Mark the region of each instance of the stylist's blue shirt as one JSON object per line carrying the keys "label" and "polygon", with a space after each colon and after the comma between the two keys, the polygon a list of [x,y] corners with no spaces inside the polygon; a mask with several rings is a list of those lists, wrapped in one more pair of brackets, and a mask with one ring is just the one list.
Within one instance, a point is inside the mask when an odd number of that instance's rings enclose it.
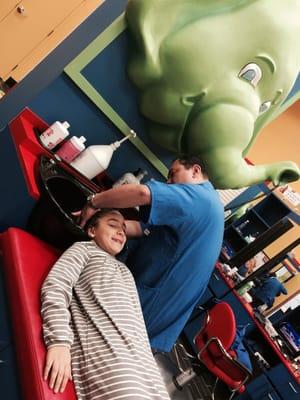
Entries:
{"label": "stylist's blue shirt", "polygon": [[145,184],[149,187],[151,194],[151,207],[142,207],[146,226],[150,234],[142,239],[128,258],[127,263],[135,278],[141,302],[146,325],[152,348],[169,352],[185,325],[193,309],[197,305],[207,286],[211,274],[221,249],[224,227],[224,211],[218,194],[209,181],[199,184],[168,184],[152,181]]}

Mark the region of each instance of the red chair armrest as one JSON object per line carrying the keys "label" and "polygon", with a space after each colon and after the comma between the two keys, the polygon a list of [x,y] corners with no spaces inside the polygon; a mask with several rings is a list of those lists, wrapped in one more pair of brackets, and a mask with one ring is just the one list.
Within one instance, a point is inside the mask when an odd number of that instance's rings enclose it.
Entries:
{"label": "red chair armrest", "polygon": [[59,256],[59,252],[37,238],[18,228],[9,228],[5,233],[1,234],[1,244],[3,256],[3,266],[12,319],[15,344],[22,388],[22,400],[76,400],[73,384],[69,382],[64,393],[55,394],[48,388],[48,383],[43,380],[42,375],[46,351],[42,336],[42,323],[40,313],[40,288],[51,267]]}

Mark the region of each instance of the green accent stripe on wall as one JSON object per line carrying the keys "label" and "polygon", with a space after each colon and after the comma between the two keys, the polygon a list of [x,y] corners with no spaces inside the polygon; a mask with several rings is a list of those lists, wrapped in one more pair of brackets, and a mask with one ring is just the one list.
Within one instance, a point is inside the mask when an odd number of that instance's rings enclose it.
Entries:
{"label": "green accent stripe on wall", "polygon": [[[66,67],[64,71],[85,94],[126,137],[131,129],[127,124],[120,116],[106,101],[94,87],[89,82],[82,74],[81,71],[95,58],[117,37],[126,29],[126,21],[123,13],[102,33],[95,39],[91,42],[89,46],[85,49]],[[139,137],[129,139],[131,142],[155,168],[166,178],[169,170],[167,168],[162,162]]]}

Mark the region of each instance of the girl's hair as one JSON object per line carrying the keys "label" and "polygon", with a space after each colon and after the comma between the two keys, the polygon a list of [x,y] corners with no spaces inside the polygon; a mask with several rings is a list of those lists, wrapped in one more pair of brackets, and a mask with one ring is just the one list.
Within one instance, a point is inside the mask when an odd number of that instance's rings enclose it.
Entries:
{"label": "girl's hair", "polygon": [[109,208],[103,208],[96,211],[93,215],[86,223],[84,227],[84,230],[87,232],[88,229],[97,225],[98,221],[106,215],[112,213],[112,212],[116,212],[120,213],[117,209]]}

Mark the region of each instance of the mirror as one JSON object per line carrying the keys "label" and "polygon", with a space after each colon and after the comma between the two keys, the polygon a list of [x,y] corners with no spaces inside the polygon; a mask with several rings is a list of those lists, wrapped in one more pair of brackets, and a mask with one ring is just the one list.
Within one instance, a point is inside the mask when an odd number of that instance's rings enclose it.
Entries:
{"label": "mirror", "polygon": [[235,286],[236,291],[248,301],[252,306],[260,311],[264,316],[269,317],[281,308],[288,300],[293,299],[298,291],[300,283],[300,262],[296,255],[299,254],[300,248],[300,238],[299,238],[286,247],[272,258],[269,258],[263,250],[250,259],[237,270],[239,282]]}
{"label": "mirror", "polygon": [[296,290],[292,295],[288,294],[288,298],[276,306],[274,306],[272,310],[269,311],[268,316],[273,325],[273,326],[278,333],[281,339],[289,354],[294,358],[300,355],[300,290]]}

